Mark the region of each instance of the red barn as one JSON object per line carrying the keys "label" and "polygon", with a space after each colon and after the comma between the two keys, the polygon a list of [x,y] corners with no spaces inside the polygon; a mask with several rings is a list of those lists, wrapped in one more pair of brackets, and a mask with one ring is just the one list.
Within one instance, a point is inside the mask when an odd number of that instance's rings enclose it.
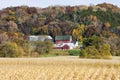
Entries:
{"label": "red barn", "polygon": [[56,36],[55,38],[55,42],[56,44],[65,43],[71,43],[72,41],[72,37],[68,35],[69,36]]}
{"label": "red barn", "polygon": [[62,48],[66,50],[70,49],[70,46],[66,44],[62,47]]}
{"label": "red barn", "polygon": [[64,44],[54,44],[54,49],[62,50],[66,50],[71,49],[71,48],[68,42],[68,44],[66,43],[62,43]]}

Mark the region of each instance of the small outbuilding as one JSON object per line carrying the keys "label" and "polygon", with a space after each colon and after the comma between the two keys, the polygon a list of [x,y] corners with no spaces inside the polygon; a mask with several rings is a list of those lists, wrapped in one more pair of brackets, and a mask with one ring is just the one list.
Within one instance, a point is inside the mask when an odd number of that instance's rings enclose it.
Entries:
{"label": "small outbuilding", "polygon": [[53,41],[53,38],[51,36],[45,35],[41,35],[37,36],[31,35],[33,36],[29,36],[29,41],[45,41],[47,39]]}

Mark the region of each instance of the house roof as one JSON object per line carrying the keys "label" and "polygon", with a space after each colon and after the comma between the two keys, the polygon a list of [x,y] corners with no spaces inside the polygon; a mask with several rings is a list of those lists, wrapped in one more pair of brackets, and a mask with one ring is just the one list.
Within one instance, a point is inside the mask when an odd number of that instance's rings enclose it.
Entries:
{"label": "house roof", "polygon": [[32,41],[37,41],[38,40],[38,36],[29,36],[29,40]]}
{"label": "house roof", "polygon": [[71,36],[67,35],[68,36],[57,36],[56,35],[55,40],[70,40]]}

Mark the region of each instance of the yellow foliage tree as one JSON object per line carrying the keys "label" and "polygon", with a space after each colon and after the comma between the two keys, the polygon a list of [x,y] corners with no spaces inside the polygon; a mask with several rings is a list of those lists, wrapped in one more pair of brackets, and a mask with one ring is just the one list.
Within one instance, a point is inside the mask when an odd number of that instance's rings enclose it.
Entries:
{"label": "yellow foliage tree", "polygon": [[109,28],[111,25],[109,22],[105,22],[107,23],[104,23],[105,27]]}
{"label": "yellow foliage tree", "polygon": [[14,15],[16,13],[14,11],[10,10],[9,9],[9,13],[10,15]]}
{"label": "yellow foliage tree", "polygon": [[73,29],[72,36],[79,41],[82,41],[82,37],[83,39],[82,35],[84,31],[85,26],[82,24],[83,25],[78,24],[78,27],[75,29]]}
{"label": "yellow foliage tree", "polygon": [[93,20],[96,21],[97,19],[97,17],[95,16],[93,16]]}
{"label": "yellow foliage tree", "polygon": [[13,34],[17,37],[18,37],[18,33],[16,32]]}
{"label": "yellow foliage tree", "polygon": [[17,57],[22,56],[23,52],[21,49],[23,48],[20,49],[16,43],[11,42],[7,42],[4,44],[0,45],[0,57]]}
{"label": "yellow foliage tree", "polygon": [[48,25],[44,25],[42,29],[45,34],[49,33],[48,32]]}

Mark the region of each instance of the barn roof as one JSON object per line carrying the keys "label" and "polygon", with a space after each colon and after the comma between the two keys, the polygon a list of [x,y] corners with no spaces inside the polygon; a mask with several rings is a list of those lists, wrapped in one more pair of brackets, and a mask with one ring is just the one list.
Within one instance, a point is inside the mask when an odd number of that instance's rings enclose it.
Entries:
{"label": "barn roof", "polygon": [[67,35],[68,36],[57,36],[56,35],[55,40],[70,40],[71,36]]}

